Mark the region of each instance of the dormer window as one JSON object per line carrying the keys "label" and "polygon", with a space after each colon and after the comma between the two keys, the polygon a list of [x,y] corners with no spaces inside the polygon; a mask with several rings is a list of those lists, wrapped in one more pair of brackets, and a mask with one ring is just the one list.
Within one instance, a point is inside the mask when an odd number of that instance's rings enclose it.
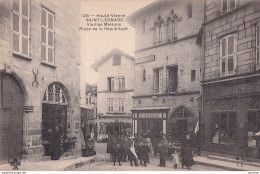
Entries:
{"label": "dormer window", "polygon": [[119,55],[114,55],[113,58],[113,66],[116,66],[121,65],[121,56]]}

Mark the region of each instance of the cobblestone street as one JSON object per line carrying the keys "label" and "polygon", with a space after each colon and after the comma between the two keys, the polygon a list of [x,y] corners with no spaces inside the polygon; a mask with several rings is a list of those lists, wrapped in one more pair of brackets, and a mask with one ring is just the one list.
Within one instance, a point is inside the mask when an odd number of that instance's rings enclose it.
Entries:
{"label": "cobblestone street", "polygon": [[[139,171],[182,171],[188,171],[188,169],[183,169],[179,166],[178,165],[178,169],[174,169],[171,161],[167,161],[166,168],[157,166],[159,163],[159,158],[152,155],[151,154],[150,161],[151,162],[147,167],[141,166],[136,167],[134,166],[130,166],[130,162],[124,162],[123,161],[122,166],[119,166],[117,162],[115,166],[114,167],[112,162],[109,162],[109,154],[106,153],[106,144],[104,143],[97,143],[96,146],[96,152],[105,156],[105,161],[97,162],[80,167],[75,170],[82,171],[128,171],[132,170]],[[199,165],[195,165],[189,170],[194,171],[223,171],[223,169]]]}

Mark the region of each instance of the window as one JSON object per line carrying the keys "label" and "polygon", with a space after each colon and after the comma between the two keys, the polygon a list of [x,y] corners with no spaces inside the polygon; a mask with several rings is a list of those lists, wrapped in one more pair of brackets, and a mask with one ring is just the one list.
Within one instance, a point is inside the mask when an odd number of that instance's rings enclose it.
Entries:
{"label": "window", "polygon": [[229,12],[235,9],[237,4],[237,0],[222,0],[222,12],[224,13]]}
{"label": "window", "polygon": [[114,112],[114,106],[113,108],[114,104],[114,99],[110,98],[107,99],[108,104],[107,107],[108,105],[107,110],[109,112]]}
{"label": "window", "polygon": [[110,91],[114,91],[114,77],[109,77],[108,80],[108,90]]}
{"label": "window", "polygon": [[13,0],[12,3],[12,27],[13,51],[18,53],[22,55],[29,56],[29,40],[30,30],[29,7],[29,1],[27,0]]}
{"label": "window", "polygon": [[119,86],[119,90],[125,90],[125,78],[124,77],[120,77],[118,78]]}
{"label": "window", "polygon": [[161,18],[161,16],[158,16],[158,18],[156,22],[155,21],[154,29],[155,27],[154,34],[154,44],[161,44],[163,40],[164,26],[164,22]]}
{"label": "window", "polygon": [[144,83],[146,80],[146,71],[147,70],[143,69],[142,76],[143,78],[142,79]]}
{"label": "window", "polygon": [[168,18],[167,21],[167,37],[168,41],[172,41],[177,39],[176,32],[178,18],[176,12],[175,14],[173,10],[172,9],[171,14]]}
{"label": "window", "polygon": [[260,24],[259,22],[256,26],[256,69],[259,70],[260,68],[260,58],[259,51],[260,53],[259,47],[260,49],[259,45],[260,47],[259,41],[260,41],[259,37],[260,39],[260,29],[259,31],[260,26],[259,28]]}
{"label": "window", "polygon": [[86,103],[88,106],[88,96],[86,99]]}
{"label": "window", "polygon": [[54,53],[54,14],[45,8],[43,6],[41,9],[41,58],[42,60],[52,64],[55,64]]}
{"label": "window", "polygon": [[146,29],[146,21],[143,21],[142,26],[143,33],[145,33]]}
{"label": "window", "polygon": [[222,76],[231,75],[235,73],[236,61],[236,35],[229,35],[221,39],[220,40],[220,72]]}
{"label": "window", "polygon": [[193,4],[189,3],[188,8],[188,18],[192,18],[192,5]]}
{"label": "window", "polygon": [[89,97],[89,104],[93,104],[91,102],[91,97]]}
{"label": "window", "polygon": [[119,55],[115,55],[113,58],[113,66],[116,66],[121,65],[121,56]]}
{"label": "window", "polygon": [[66,103],[66,99],[65,94],[61,87],[55,84],[51,84],[53,85],[50,85],[46,91],[45,90],[43,101],[46,102],[62,103]]}
{"label": "window", "polygon": [[188,127],[187,120],[177,120],[177,133],[180,134],[186,134],[187,132]]}
{"label": "window", "polygon": [[125,99],[118,99],[119,107],[118,111],[121,113],[125,112]]}
{"label": "window", "polygon": [[169,66],[171,67],[167,67],[168,77],[168,90],[169,94],[171,92],[175,92],[177,91],[178,77],[178,66]]}
{"label": "window", "polygon": [[162,93],[163,91],[163,69],[161,68],[157,69],[155,69],[154,72],[154,89],[155,93]]}
{"label": "window", "polygon": [[191,81],[195,81],[196,79],[196,70],[191,70]]}
{"label": "window", "polygon": [[236,142],[236,114],[235,112],[231,112],[225,111],[227,112],[223,112],[215,113],[213,115],[213,119],[212,119],[214,124],[213,126],[214,130],[213,137],[213,143],[222,144],[235,144]]}

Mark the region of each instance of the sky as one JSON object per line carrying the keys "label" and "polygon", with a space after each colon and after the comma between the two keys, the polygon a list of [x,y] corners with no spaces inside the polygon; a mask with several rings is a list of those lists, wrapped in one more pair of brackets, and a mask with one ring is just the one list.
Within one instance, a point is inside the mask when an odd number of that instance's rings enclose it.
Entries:
{"label": "sky", "polygon": [[[114,48],[118,48],[130,55],[134,56],[135,42],[135,29],[131,26],[124,20],[122,23],[122,28],[127,27],[127,30],[121,31],[80,31],[81,39],[81,58],[82,66],[84,70],[83,74],[85,74],[86,78],[86,82],[92,84],[97,82],[97,74],[90,66],[97,60]],[[128,16],[129,15],[143,7],[153,2],[155,0],[81,0],[81,15],[84,14],[92,15],[101,14],[101,15],[108,14],[115,14]],[[88,28],[87,23],[96,23],[94,22],[87,22],[85,17],[81,17],[81,27]]]}

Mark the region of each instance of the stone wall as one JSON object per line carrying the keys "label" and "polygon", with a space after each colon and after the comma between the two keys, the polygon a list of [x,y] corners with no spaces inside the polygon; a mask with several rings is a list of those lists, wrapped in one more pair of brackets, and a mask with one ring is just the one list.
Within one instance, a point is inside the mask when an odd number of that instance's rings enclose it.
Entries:
{"label": "stone wall", "polygon": [[[31,15],[30,16],[30,58],[27,59],[16,56],[12,54],[11,1],[7,0],[2,0],[0,3],[0,70],[9,72],[17,75],[27,91],[26,96],[25,106],[33,106],[33,112],[28,113],[24,113],[24,159],[28,159],[39,160],[43,155],[42,139],[41,135],[42,127],[42,105],[44,92],[51,83],[56,82],[60,83],[65,87],[68,96],[67,115],[67,120],[71,125],[67,132],[69,137],[77,137],[79,141],[74,150],[75,154],[79,154],[81,148],[80,137],[80,127],[76,126],[80,123],[80,94],[79,83],[80,83],[78,66],[80,62],[80,52],[79,39],[80,39],[78,30],[79,22],[79,3],[75,2],[69,4],[70,1],[49,0],[41,1],[39,0],[31,1],[30,6]],[[51,66],[41,63],[41,4],[55,13],[55,66]],[[36,79],[39,83],[38,87],[36,84],[32,85],[32,83],[35,79],[33,72],[39,71]]]}

